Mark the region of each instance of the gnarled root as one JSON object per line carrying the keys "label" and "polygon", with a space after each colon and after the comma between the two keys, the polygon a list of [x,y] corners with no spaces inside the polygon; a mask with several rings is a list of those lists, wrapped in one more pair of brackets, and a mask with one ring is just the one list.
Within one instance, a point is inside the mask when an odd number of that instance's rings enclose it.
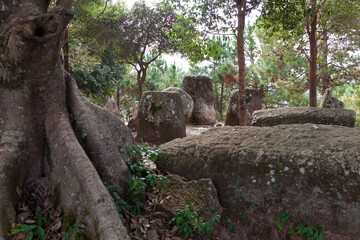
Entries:
{"label": "gnarled root", "polygon": [[135,143],[132,135],[130,131],[120,119],[107,111],[93,104],[86,99],[78,89],[74,80],[67,74],[67,100],[70,111],[74,118],[73,126],[79,140],[83,145],[85,150],[105,185],[116,185],[125,190],[127,186],[126,179],[129,179],[131,176],[125,161],[127,158],[126,147],[132,147]]}
{"label": "gnarled root", "polygon": [[[78,142],[75,135],[72,130],[68,116],[62,115],[57,120],[55,126],[49,126],[47,130],[51,155],[52,170],[51,171],[51,181],[53,185],[58,185],[61,193],[61,204],[65,213],[74,210],[78,213],[78,219],[86,224],[89,230],[94,229],[97,238],[106,240],[109,239],[128,239],[127,234],[118,215],[115,205],[109,193],[102,182],[94,167],[89,160],[84,151]],[[90,238],[95,240],[95,235]]]}
{"label": "gnarled root", "polygon": [[[90,239],[102,239],[106,240],[129,239],[120,219],[115,205],[105,185],[118,185],[124,194],[126,187],[126,179],[131,177],[125,162],[127,155],[125,149],[127,145],[132,146],[134,142],[132,135],[121,120],[91,103],[81,94],[73,80],[63,70],[60,59],[60,36],[71,16],[69,11],[58,6],[49,13],[30,15],[26,18],[17,18],[0,26],[0,32],[9,31],[6,40],[8,44],[0,44],[0,51],[14,58],[0,59],[0,65],[10,59],[12,64],[4,65],[6,71],[20,73],[9,80],[0,74],[0,214],[0,240],[7,238],[7,224],[15,219],[15,207],[18,197],[15,189],[23,187],[25,181],[31,181],[48,175],[43,166],[43,160],[48,161],[50,168],[50,183],[52,188],[57,188],[61,205],[65,214],[75,213],[77,220],[86,224]],[[22,48],[10,48],[18,43]],[[74,121],[70,122],[70,114],[74,116]]]}
{"label": "gnarled root", "polygon": [[16,192],[16,187],[22,186],[24,178],[21,168],[25,160],[24,156],[24,137],[21,132],[13,131],[7,131],[0,134],[1,139],[0,142],[0,210],[0,240],[7,236],[8,228],[8,224],[14,221],[15,211],[14,205],[18,199],[18,196]]}

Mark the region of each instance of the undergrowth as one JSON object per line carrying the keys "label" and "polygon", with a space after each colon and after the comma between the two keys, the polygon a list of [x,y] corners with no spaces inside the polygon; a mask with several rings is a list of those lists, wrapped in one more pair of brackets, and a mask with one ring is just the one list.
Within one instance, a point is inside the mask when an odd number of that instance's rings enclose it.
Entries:
{"label": "undergrowth", "polygon": [[153,162],[162,154],[162,151],[158,150],[154,147],[152,147],[145,143],[141,144],[143,145],[137,146],[133,146],[133,148],[126,148],[129,155],[129,158],[127,162],[128,167],[132,175],[132,179],[127,179],[128,189],[127,188],[128,194],[123,198],[121,198],[118,193],[118,187],[113,185],[107,186],[107,188],[111,194],[115,202],[119,214],[123,215],[127,211],[135,215],[141,213],[141,208],[145,204],[140,200],[140,196],[144,193],[146,188],[160,188],[167,189],[167,183],[170,181],[164,176],[156,174],[150,167],[146,160]]}
{"label": "undergrowth", "polygon": [[191,205],[186,205],[184,209],[180,211],[177,212],[172,220],[173,224],[177,226],[179,230],[178,229],[179,233],[183,233],[187,239],[192,237],[194,232],[197,232],[203,236],[208,236],[211,232],[216,224],[216,223],[220,221],[220,217],[216,212],[210,220],[204,222],[204,218],[198,215],[197,211],[193,204],[189,204]]}
{"label": "undergrowth", "polygon": [[[290,227],[290,229],[287,234],[289,235],[296,236],[302,236],[306,238],[306,240],[323,240],[325,236],[325,228],[321,225],[317,224],[309,225],[304,224],[301,219],[297,219],[297,223],[293,226]],[[290,214],[286,212],[279,215],[279,218],[278,218],[275,223],[279,229],[283,229],[285,225],[293,216]]]}

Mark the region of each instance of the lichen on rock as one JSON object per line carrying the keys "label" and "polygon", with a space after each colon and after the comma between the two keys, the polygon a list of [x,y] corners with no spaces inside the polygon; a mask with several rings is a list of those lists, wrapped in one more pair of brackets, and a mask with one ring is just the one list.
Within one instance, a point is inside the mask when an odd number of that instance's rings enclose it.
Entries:
{"label": "lichen on rock", "polygon": [[[360,178],[360,129],[316,124],[290,124],[271,127],[227,127],[211,129],[201,135],[172,141],[160,146],[164,153],[157,161],[158,168],[184,177],[188,179],[211,178],[218,192],[219,200],[222,206],[227,210],[234,219],[241,220],[241,214],[250,208],[254,211],[248,215],[247,220],[238,222],[244,231],[262,239],[270,235],[265,235],[274,230],[274,222],[280,213],[289,212],[293,215],[309,222],[320,224],[332,233],[344,236],[360,237],[360,215],[355,213],[360,212],[360,207],[358,182]],[[257,224],[266,231],[255,232],[250,227]]]}

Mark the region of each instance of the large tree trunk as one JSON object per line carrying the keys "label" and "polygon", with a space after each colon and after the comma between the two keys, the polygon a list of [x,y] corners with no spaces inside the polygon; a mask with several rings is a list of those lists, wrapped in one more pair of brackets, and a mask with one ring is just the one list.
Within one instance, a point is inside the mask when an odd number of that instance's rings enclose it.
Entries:
{"label": "large tree trunk", "polygon": [[[311,18],[310,29],[310,33],[309,37],[310,43],[310,70],[309,85],[309,89],[310,95],[309,97],[310,107],[316,107],[317,105],[317,96],[316,92],[317,82],[317,39],[316,35],[317,29],[317,14],[316,14]],[[315,12],[316,8],[316,0],[311,0],[311,7]]]}
{"label": "large tree trunk", "polygon": [[[9,224],[16,219],[15,206],[20,197],[16,188],[21,189],[25,183],[40,178],[48,178],[51,186],[59,190],[60,203],[66,213],[75,211],[79,221],[86,223],[89,239],[129,239],[118,215],[115,205],[105,185],[118,185],[121,189],[126,190],[126,179],[131,176],[125,162],[127,158],[125,148],[134,144],[131,133],[118,118],[91,103],[81,94],[72,78],[64,71],[60,57],[61,37],[65,28],[71,17],[71,1],[59,1],[56,7],[48,11],[49,0],[25,0],[21,1],[3,0],[0,18],[0,239],[6,239]],[[50,172],[46,171],[44,165],[50,164]]]}
{"label": "large tree trunk", "polygon": [[236,4],[238,13],[237,12],[238,20],[237,43],[238,66],[239,72],[239,125],[242,126],[246,126],[246,110],[245,87],[245,72],[244,39],[245,16],[245,8],[246,0],[236,0]]}

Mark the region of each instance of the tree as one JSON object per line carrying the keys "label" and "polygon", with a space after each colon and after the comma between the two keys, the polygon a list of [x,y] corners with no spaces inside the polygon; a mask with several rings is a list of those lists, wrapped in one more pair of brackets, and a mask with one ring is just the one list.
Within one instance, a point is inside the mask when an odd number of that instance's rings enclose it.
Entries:
{"label": "tree", "polygon": [[158,4],[154,7],[149,7],[142,1],[134,4],[133,8],[128,12],[124,11],[120,16],[117,10],[120,6],[119,5],[111,7],[107,13],[101,18],[104,34],[98,34],[98,40],[108,43],[107,47],[112,49],[114,56],[133,66],[137,73],[138,95],[139,101],[141,98],[144,84],[149,66],[163,53],[170,53],[178,50],[178,44],[171,39],[170,35],[174,27],[180,22],[178,16],[172,8],[168,5]]}
{"label": "tree", "polygon": [[[213,1],[201,0],[197,1],[179,0],[168,0],[173,2],[177,7],[183,9],[185,14],[190,15],[190,18],[197,18],[199,21],[207,26],[206,34],[228,34],[228,30],[230,29],[237,39],[237,53],[238,61],[239,81],[238,79],[239,87],[239,107],[240,105],[239,114],[239,125],[246,126],[246,113],[245,82],[246,72],[245,65],[244,40],[245,16],[260,4],[261,0],[223,0]],[[234,21],[234,19],[238,20]],[[234,25],[235,21],[236,25]]]}
{"label": "tree", "polygon": [[[354,13],[358,13],[358,2],[353,0],[330,1],[322,0],[311,0],[307,1],[301,0],[278,0],[274,1],[264,1],[262,12],[261,22],[263,27],[273,29],[273,32],[280,32],[286,37],[301,36],[305,34],[309,44],[309,51],[304,51],[309,53],[308,59],[310,68],[310,72],[308,80],[309,86],[309,104],[312,108],[317,106],[317,87],[318,81],[317,77],[318,71],[318,55],[319,43],[321,38],[327,39],[327,33],[335,27],[338,29],[344,29],[348,28],[351,21],[347,20],[345,22],[343,16],[353,16]],[[324,76],[324,87],[328,86],[329,76]],[[325,43],[324,54],[324,60],[327,59],[328,51]],[[338,6],[342,6],[340,11]],[[342,10],[347,12],[345,15]],[[326,61],[324,64],[327,65]]]}
{"label": "tree", "polygon": [[96,104],[103,106],[107,101],[115,93],[116,89],[120,82],[124,80],[125,75],[128,71],[125,65],[120,63],[114,59],[109,59],[103,58],[101,62],[92,67],[85,66],[81,65],[83,67],[73,67],[70,71],[71,75],[77,83],[80,90],[84,93],[87,98],[91,98]]}
{"label": "tree", "polygon": [[62,66],[60,52],[62,34],[72,16],[70,11],[73,1],[69,0],[57,1],[57,7],[49,8],[49,0],[3,0],[0,18],[0,186],[0,239],[7,238],[7,225],[16,217],[14,209],[20,193],[17,189],[21,189],[26,182],[44,178],[56,191],[58,200],[65,212],[87,225],[89,232],[95,234],[89,239],[129,239],[119,217],[114,203],[104,184],[109,185],[117,185],[125,191],[126,179],[131,176],[125,162],[127,158],[125,147],[133,145],[133,137],[124,124],[113,115],[90,103],[79,91],[74,81]]}
{"label": "tree", "polygon": [[183,77],[185,73],[182,69],[177,67],[175,63],[168,65],[166,61],[160,57],[152,63],[149,68],[146,80],[145,89],[149,91],[161,91],[169,87],[180,87],[182,82]]}
{"label": "tree", "polygon": [[324,93],[327,88],[332,88],[344,84],[352,84],[359,79],[360,69],[359,57],[356,53],[360,46],[359,42],[360,38],[360,7],[357,1],[347,0],[343,0],[341,1],[327,1],[324,7],[320,13],[319,25],[322,30],[322,36],[320,39],[319,48],[320,50],[318,60],[320,68],[319,76],[320,76],[322,87],[322,93]]}
{"label": "tree", "polygon": [[256,28],[255,31],[260,44],[256,63],[250,65],[249,73],[255,75],[258,83],[253,82],[252,86],[260,85],[260,89],[264,92],[264,97],[263,102],[266,108],[271,107],[298,106],[307,106],[309,102],[307,92],[308,88],[307,81],[309,74],[309,66],[308,61],[302,52],[303,46],[302,40],[296,37],[284,39],[280,33],[269,33],[270,29],[262,29]]}

